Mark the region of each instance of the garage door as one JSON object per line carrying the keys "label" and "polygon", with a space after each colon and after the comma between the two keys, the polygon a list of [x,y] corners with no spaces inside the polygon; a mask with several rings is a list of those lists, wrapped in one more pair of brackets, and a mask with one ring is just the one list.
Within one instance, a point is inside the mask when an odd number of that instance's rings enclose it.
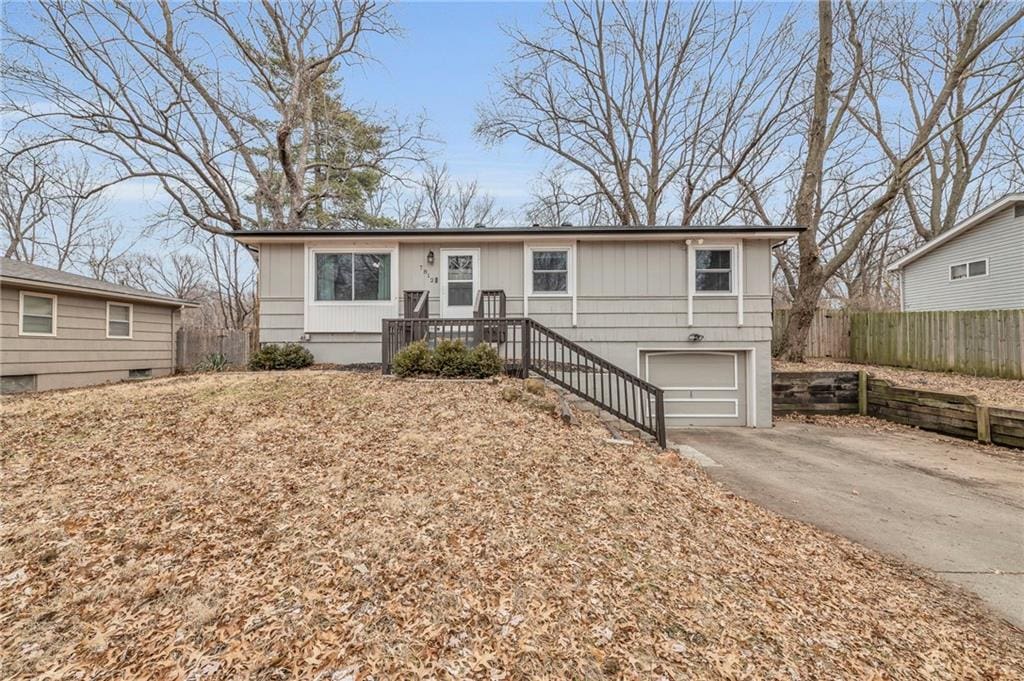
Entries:
{"label": "garage door", "polygon": [[743,353],[722,351],[666,351],[646,353],[643,359],[645,378],[665,390],[665,405],[666,423],[669,428],[685,426],[733,426],[746,424],[746,364]]}

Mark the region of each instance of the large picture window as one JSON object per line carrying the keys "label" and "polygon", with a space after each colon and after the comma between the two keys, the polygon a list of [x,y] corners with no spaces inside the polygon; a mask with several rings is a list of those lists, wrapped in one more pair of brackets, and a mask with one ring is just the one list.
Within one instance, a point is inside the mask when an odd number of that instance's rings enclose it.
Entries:
{"label": "large picture window", "polygon": [[551,250],[533,250],[532,255],[532,289],[534,293],[569,293],[569,249],[553,249]]}
{"label": "large picture window", "polygon": [[19,334],[29,335],[52,336],[56,335],[56,296],[38,293],[31,293],[22,291],[20,298]]}
{"label": "large picture window", "polygon": [[705,293],[732,293],[732,282],[733,250],[728,248],[696,248],[695,253],[695,291]]}
{"label": "large picture window", "polygon": [[315,253],[315,301],[391,301],[391,255],[387,253]]}

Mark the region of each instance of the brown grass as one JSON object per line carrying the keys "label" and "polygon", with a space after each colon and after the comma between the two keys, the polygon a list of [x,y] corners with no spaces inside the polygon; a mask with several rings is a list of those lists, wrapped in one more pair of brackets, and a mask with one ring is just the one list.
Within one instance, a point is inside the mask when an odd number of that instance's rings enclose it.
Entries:
{"label": "brown grass", "polygon": [[48,670],[57,678],[486,678],[864,678],[1020,678],[1024,671],[1022,632],[985,614],[973,600],[844,540],[779,517],[728,494],[687,463],[665,464],[648,447],[605,444],[606,431],[587,414],[575,428],[526,406],[500,400],[501,384],[385,380],[375,375],[313,371],[288,374],[197,376],[5,400],[0,441],[0,678],[36,678]]}

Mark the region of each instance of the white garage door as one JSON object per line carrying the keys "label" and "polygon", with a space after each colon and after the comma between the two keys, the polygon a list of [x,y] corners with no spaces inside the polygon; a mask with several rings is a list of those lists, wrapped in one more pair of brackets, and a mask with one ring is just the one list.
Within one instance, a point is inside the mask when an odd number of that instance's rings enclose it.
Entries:
{"label": "white garage door", "polygon": [[669,428],[687,426],[741,426],[746,424],[746,376],[744,354],[740,352],[718,351],[661,351],[645,353],[642,364],[646,379],[665,390],[665,405],[666,423]]}

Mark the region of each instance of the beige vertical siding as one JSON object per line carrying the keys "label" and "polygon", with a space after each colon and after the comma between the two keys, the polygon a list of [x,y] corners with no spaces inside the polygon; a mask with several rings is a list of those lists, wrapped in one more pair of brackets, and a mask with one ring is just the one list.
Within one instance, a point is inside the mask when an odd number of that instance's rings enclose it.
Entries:
{"label": "beige vertical siding", "polygon": [[106,338],[106,298],[67,293],[57,293],[57,337],[18,336],[19,288],[4,284],[0,289],[0,375],[37,375],[37,389],[69,387],[126,379],[130,369],[150,369],[154,376],[172,373],[174,364],[174,328],[179,324],[177,308],[134,302],[132,339]]}
{"label": "beige vertical siding", "polygon": [[[636,372],[640,349],[693,348],[688,336],[696,332],[705,336],[701,348],[754,351],[756,365],[758,423],[770,424],[770,345],[772,329],[770,240],[745,241],[743,249],[744,325],[737,324],[737,296],[694,297],[694,324],[688,327],[686,254],[683,241],[579,241],[576,260],[577,298],[577,325],[572,324],[572,297],[530,296],[529,315],[630,371]],[[380,362],[380,334],[313,333],[309,341],[303,341],[304,246],[300,244],[262,244],[260,256],[260,342],[301,342],[313,352],[319,362],[346,363]],[[400,243],[399,248],[399,290],[428,290],[431,316],[439,316],[441,249],[479,248],[481,256],[481,287],[506,291],[509,315],[523,314],[524,241],[501,242]],[[427,252],[434,251],[434,264],[427,263]]]}

